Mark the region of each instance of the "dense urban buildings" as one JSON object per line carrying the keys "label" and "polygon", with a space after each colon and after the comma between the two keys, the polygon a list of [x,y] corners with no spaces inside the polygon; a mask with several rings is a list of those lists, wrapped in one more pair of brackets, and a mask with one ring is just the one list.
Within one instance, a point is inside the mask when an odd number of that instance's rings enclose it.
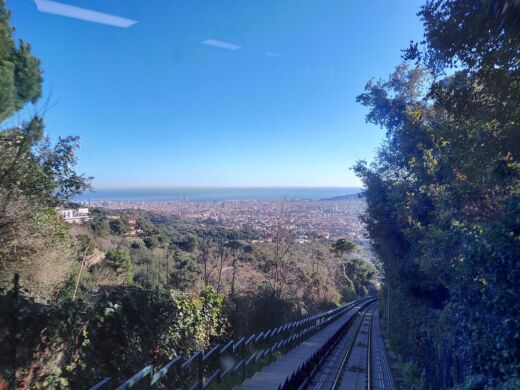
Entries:
{"label": "dense urban buildings", "polygon": [[233,229],[250,228],[268,237],[282,218],[284,226],[293,230],[296,238],[300,240],[347,238],[364,246],[367,244],[364,225],[360,218],[365,206],[364,200],[356,196],[344,199],[334,200],[290,200],[282,201],[260,200],[197,201],[181,200],[161,200],[117,201],[113,200],[95,201],[90,203],[90,207],[100,207],[116,210],[142,210],[165,213],[188,219],[194,219],[201,223],[218,223]]}

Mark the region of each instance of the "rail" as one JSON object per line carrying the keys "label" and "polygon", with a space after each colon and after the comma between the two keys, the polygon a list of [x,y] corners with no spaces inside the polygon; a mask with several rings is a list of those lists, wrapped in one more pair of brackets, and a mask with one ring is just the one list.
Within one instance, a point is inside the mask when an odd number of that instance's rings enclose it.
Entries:
{"label": "rail", "polygon": [[376,315],[376,310],[372,310],[371,320],[369,325],[368,336],[368,341],[367,362],[367,389],[371,390],[372,386],[372,369],[371,365],[372,355],[372,330],[374,319],[375,313]]}
{"label": "rail", "polygon": [[349,344],[346,352],[341,362],[338,370],[335,376],[333,384],[331,388],[334,389],[338,388],[344,369],[345,365],[347,362],[360,330],[363,324],[363,322],[366,317],[368,309],[363,314],[358,326],[356,329],[354,334]]}
{"label": "rail", "polygon": [[310,380],[314,376],[325,360],[336,347],[348,330],[361,310],[368,306],[376,301],[376,299],[369,298],[369,299],[360,300],[350,307],[358,306],[358,311],[354,314],[330,337],[326,343],[304,362],[302,363],[297,371],[293,373],[281,387],[281,389],[296,389],[300,390],[305,389]]}
{"label": "rail", "polygon": [[353,306],[371,300],[366,298],[351,302],[340,307],[312,315],[303,319],[286,324],[237,340],[231,340],[223,345],[218,344],[206,351],[197,351],[183,363],[181,357],[175,357],[162,367],[155,369],[152,365],[148,365],[131,377],[119,385],[115,385],[113,378],[107,377],[88,389],[90,390],[121,390],[130,389],[134,387],[141,389],[165,388],[170,389],[204,390],[216,382],[222,385],[227,383],[231,387],[238,379],[245,380],[252,370],[258,371],[267,363],[271,363],[276,353],[288,350],[305,338],[311,335],[343,314]]}

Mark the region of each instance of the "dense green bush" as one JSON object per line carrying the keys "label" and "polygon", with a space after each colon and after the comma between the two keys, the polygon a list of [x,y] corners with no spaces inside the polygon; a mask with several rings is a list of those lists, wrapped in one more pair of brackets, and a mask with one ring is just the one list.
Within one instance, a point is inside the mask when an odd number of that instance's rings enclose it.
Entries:
{"label": "dense green bush", "polygon": [[0,342],[6,352],[0,355],[1,377],[10,378],[16,372],[18,386],[22,388],[53,388],[57,389],[84,388],[108,376],[113,376],[117,382],[127,378],[148,364],[161,365],[177,355],[186,357],[198,350],[207,349],[212,342],[225,335],[226,325],[221,316],[222,298],[211,289],[204,289],[199,296],[191,298],[181,293],[172,291],[152,292],[134,287],[120,287],[104,290],[99,300],[92,304],[79,301],[75,302],[67,300],[51,305],[35,304],[17,288],[0,295]]}

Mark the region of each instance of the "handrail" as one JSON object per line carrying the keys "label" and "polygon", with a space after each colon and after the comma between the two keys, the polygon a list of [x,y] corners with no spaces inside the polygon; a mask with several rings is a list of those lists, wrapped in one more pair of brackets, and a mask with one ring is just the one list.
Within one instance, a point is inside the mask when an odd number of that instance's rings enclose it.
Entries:
{"label": "handrail", "polygon": [[192,355],[188,360],[181,365],[181,368],[184,369],[188,367],[201,355],[202,355],[202,351],[198,351]]}
{"label": "handrail", "polygon": [[372,355],[372,328],[374,320],[374,315],[375,311],[372,311],[371,320],[369,325],[368,336],[368,341],[367,362],[367,389],[371,389],[372,384],[371,383],[372,372],[371,374],[372,367],[371,363]]}
{"label": "handrail", "polygon": [[125,390],[130,388],[152,374],[153,369],[153,365],[148,365],[129,379],[115,389],[118,390]]}
{"label": "handrail", "polygon": [[[150,388],[160,383],[164,384],[173,380],[177,381],[181,378],[191,378],[195,380],[189,388],[195,390],[201,390],[206,388],[215,380],[220,383],[231,373],[237,373],[241,372],[242,380],[246,379],[251,362],[255,362],[254,368],[261,368],[256,364],[262,359],[262,365],[272,361],[273,353],[281,349],[288,349],[305,337],[320,329],[357,304],[370,299],[364,298],[348,303],[337,308],[314,314],[302,319],[295,321],[242,338],[236,341],[230,340],[224,345],[217,344],[211,347],[207,352],[197,351],[181,364],[181,357],[176,357],[155,372],[153,366],[149,365],[121,384],[116,390],[130,389],[137,383],[145,383]],[[112,384],[112,379],[108,376],[88,390],[108,390]],[[172,371],[176,371],[173,377]]]}
{"label": "handrail", "polygon": [[181,357],[177,356],[160,369],[158,372],[153,375],[151,383],[152,385],[163,377],[167,375],[170,369],[181,361]]}

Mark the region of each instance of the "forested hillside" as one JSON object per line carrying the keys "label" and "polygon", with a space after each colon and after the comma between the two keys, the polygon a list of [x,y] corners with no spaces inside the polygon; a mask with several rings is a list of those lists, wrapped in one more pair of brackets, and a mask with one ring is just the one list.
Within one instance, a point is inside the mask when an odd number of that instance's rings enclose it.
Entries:
{"label": "forested hillside", "polygon": [[374,163],[360,162],[355,168],[366,186],[368,209],[365,217],[375,250],[382,261],[386,277],[385,294],[390,296],[390,325],[394,343],[416,373],[414,388],[448,388],[455,385],[465,389],[500,388],[507,389],[520,388],[520,245],[519,162],[520,142],[520,5],[517,1],[442,0],[426,2],[419,14],[425,26],[425,42],[411,44],[404,54],[404,61],[388,79],[369,82],[357,101],[369,108],[367,120],[386,129],[386,138]]}

